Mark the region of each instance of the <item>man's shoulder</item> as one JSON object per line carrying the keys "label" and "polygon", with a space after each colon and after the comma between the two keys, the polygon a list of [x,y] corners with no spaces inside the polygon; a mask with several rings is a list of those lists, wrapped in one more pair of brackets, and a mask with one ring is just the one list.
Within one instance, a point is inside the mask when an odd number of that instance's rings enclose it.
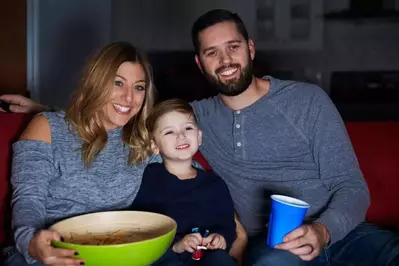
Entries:
{"label": "man's shoulder", "polygon": [[272,94],[277,95],[288,94],[293,96],[300,95],[302,98],[318,96],[322,95],[326,95],[325,91],[319,86],[315,84],[299,81],[289,80],[285,80],[273,78],[271,78],[272,90]]}
{"label": "man's shoulder", "polygon": [[219,96],[215,96],[211,97],[191,102],[190,103],[193,108],[195,114],[197,118],[197,119],[201,119],[201,117],[208,116],[215,113],[219,108],[220,106],[220,100]]}

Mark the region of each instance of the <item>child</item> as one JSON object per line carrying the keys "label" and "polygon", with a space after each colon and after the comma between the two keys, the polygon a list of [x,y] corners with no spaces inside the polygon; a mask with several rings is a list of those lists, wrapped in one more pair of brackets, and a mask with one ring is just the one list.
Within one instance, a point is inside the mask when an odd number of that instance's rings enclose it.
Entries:
{"label": "child", "polygon": [[[177,223],[177,232],[171,248],[162,258],[153,265],[188,265],[192,264],[201,265],[215,265],[222,266],[237,265],[236,261],[229,255],[229,250],[236,236],[236,225],[234,219],[234,208],[231,196],[227,187],[223,180],[215,174],[206,172],[192,167],[192,159],[202,141],[202,132],[197,126],[196,118],[190,105],[182,100],[173,99],[162,102],[156,106],[147,120],[146,125],[151,138],[151,148],[154,153],[162,156],[163,164],[155,163],[148,165],[144,172],[141,186],[133,205],[133,209],[161,213],[173,218]],[[192,254],[200,246],[205,246],[207,250],[198,262],[192,259]],[[198,227],[204,230],[209,230],[209,236],[203,238],[200,233],[192,233],[192,228]]]}

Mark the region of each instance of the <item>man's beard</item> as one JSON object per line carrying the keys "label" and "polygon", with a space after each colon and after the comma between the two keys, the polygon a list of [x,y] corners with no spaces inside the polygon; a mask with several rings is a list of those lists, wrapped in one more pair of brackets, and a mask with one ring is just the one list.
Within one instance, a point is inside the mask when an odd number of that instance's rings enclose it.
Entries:
{"label": "man's beard", "polygon": [[[216,75],[209,74],[208,72],[204,71],[204,76],[213,87],[221,94],[227,96],[236,96],[240,94],[246,90],[252,82],[253,76],[253,68],[252,61],[249,57],[248,63],[246,67],[241,69],[241,66],[238,64],[231,64],[220,67],[215,71]],[[224,82],[219,79],[218,74],[228,67],[239,68],[241,72],[238,79],[234,79]]]}

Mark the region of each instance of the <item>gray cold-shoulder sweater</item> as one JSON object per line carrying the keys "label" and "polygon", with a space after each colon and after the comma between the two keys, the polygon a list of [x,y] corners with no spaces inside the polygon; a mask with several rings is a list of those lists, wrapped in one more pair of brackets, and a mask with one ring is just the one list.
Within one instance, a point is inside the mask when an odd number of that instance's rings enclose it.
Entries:
{"label": "gray cold-shoulder sweater", "polygon": [[34,233],[49,226],[55,222],[68,217],[93,212],[109,210],[123,209],[131,205],[140,186],[143,172],[148,161],[136,166],[129,166],[127,162],[129,149],[122,141],[122,128],[114,130],[108,132],[108,141],[105,147],[95,159],[91,168],[86,168],[81,159],[81,142],[77,134],[71,131],[65,121],[64,113],[59,112],[55,113],[42,113],[48,120],[51,127],[52,144],[33,140],[24,140],[16,142],[13,146],[13,160],[11,181],[13,189],[12,201],[13,213],[13,227],[17,249],[30,264],[36,261],[28,255],[27,247]]}

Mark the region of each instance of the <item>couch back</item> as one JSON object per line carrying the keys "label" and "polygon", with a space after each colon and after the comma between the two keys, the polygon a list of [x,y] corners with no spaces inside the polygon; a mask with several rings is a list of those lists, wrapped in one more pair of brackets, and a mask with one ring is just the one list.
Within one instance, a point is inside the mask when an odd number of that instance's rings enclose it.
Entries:
{"label": "couch back", "polygon": [[11,219],[10,214],[10,196],[11,196],[9,184],[9,179],[11,170],[10,166],[11,162],[11,145],[18,137],[29,120],[30,115],[1,113],[0,111],[0,217],[2,217],[0,220],[0,243],[4,243],[5,239],[10,240],[11,238],[10,223]]}
{"label": "couch back", "polygon": [[382,226],[399,228],[399,121],[390,121],[388,122],[346,122],[346,127],[357,156],[358,160],[371,194],[371,205],[367,214],[367,220],[374,223]]}
{"label": "couch back", "polygon": [[[346,126],[364,175],[369,187],[371,195],[371,205],[367,214],[367,220],[379,225],[389,227],[394,227],[399,225],[399,129],[399,121],[394,122],[346,122]],[[11,145],[18,137],[20,133],[26,125],[30,118],[28,115],[0,113],[0,217],[5,217],[0,219],[0,243],[11,240],[10,220],[10,188],[9,184],[11,155]],[[211,169],[202,155],[199,152],[194,158],[199,162],[207,169]]]}

